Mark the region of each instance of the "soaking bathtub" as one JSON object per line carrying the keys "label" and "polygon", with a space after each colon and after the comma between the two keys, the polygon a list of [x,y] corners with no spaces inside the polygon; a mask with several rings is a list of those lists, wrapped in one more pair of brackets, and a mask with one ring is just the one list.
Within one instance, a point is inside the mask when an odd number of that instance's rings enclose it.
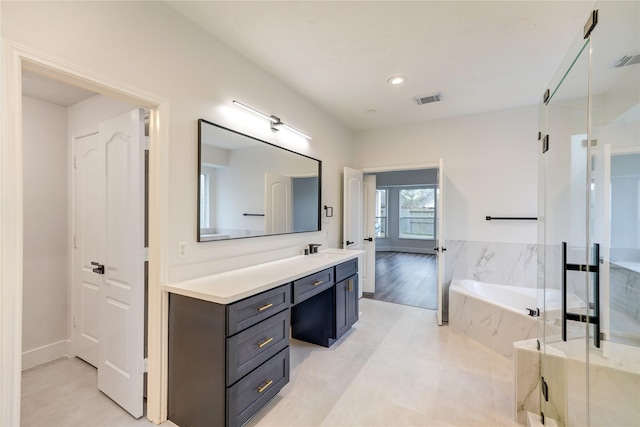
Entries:
{"label": "soaking bathtub", "polygon": [[537,333],[536,324],[536,318],[528,315],[527,308],[535,309],[537,305],[537,289],[493,284],[470,280],[452,280],[449,292],[449,326],[497,352],[503,356],[511,358],[513,353],[513,342],[536,337]]}

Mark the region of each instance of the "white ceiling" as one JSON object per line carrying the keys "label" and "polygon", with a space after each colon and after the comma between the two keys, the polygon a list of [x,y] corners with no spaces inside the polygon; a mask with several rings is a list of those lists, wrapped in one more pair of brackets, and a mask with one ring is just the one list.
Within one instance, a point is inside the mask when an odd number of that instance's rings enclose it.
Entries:
{"label": "white ceiling", "polygon": [[23,70],[22,75],[22,89],[23,95],[32,98],[47,102],[64,107],[68,107],[96,95],[96,93],[55,80],[51,79],[30,71]]}
{"label": "white ceiling", "polygon": [[[417,123],[435,119],[534,104],[538,102],[566,52],[588,18],[595,1],[166,1],[170,6],[227,45],[310,100],[351,129],[360,130]],[[444,101],[434,104],[416,105],[412,98],[440,91]],[[409,79],[403,86],[390,86],[386,80],[393,75],[404,75]]]}

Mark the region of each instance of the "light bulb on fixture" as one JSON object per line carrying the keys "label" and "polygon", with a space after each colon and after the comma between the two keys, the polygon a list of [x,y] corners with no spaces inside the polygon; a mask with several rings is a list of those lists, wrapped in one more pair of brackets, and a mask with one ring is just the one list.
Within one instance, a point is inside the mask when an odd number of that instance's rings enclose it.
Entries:
{"label": "light bulb on fixture", "polygon": [[274,123],[278,122],[279,120],[278,118],[273,116],[269,116],[261,112],[250,107],[235,100],[233,100],[233,104],[238,106],[244,109],[260,116]]}
{"label": "light bulb on fixture", "polygon": [[392,85],[398,85],[406,82],[407,80],[407,78],[403,76],[393,76],[388,79],[387,82]]}
{"label": "light bulb on fixture", "polygon": [[282,122],[280,118],[272,115],[271,116],[263,113],[255,109],[237,101],[233,99],[233,104],[262,117],[270,121],[270,126],[273,131],[279,131],[281,127],[293,132],[310,140],[312,139],[310,136]]}

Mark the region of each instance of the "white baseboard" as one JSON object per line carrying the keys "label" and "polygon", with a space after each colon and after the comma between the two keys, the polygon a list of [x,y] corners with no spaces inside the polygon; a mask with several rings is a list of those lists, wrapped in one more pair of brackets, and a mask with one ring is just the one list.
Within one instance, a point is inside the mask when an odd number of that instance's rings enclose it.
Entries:
{"label": "white baseboard", "polygon": [[71,340],[63,340],[44,346],[23,352],[22,357],[22,370],[24,370],[38,366],[62,357],[68,357],[70,353]]}

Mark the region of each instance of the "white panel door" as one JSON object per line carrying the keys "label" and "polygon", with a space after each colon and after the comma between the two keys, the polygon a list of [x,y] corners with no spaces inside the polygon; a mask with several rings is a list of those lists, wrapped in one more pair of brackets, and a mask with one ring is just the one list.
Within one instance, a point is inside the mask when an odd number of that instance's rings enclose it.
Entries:
{"label": "white panel door", "polygon": [[375,229],[376,219],[376,175],[366,175],[364,178],[364,184],[363,221],[365,225],[363,247],[366,252],[364,256],[364,260],[362,272],[362,292],[375,293],[375,269],[376,247],[375,237],[376,233]]}
{"label": "white panel door", "polygon": [[364,172],[346,167],[344,169],[343,193],[344,199],[343,204],[344,208],[343,217],[343,249],[362,249],[363,243],[363,173]]}
{"label": "white panel door", "polygon": [[72,294],[73,302],[73,347],[75,355],[94,366],[98,366],[98,344],[100,335],[99,312],[99,292],[105,276],[92,272],[95,267],[91,262],[102,262],[105,258],[105,226],[105,158],[104,146],[100,141],[99,134],[95,134],[74,138],[74,164],[73,177],[75,201],[74,206],[74,255],[73,289]]}
{"label": "white panel door", "polygon": [[285,176],[269,173],[265,173],[265,222],[267,234],[276,234],[287,233],[293,231],[292,178]]}
{"label": "white panel door", "polygon": [[99,305],[101,329],[99,345],[98,378],[98,388],[138,419],[143,414],[144,334],[144,204],[145,200],[144,179],[144,111],[138,109],[99,124],[100,140],[105,150],[105,201],[106,211],[105,232],[104,284],[101,288]]}
{"label": "white panel door", "polygon": [[446,250],[445,243],[445,180],[444,159],[439,159],[438,177],[437,200],[437,210],[436,214],[437,226],[436,244],[437,264],[437,284],[438,302],[437,319],[438,325],[442,325],[443,319],[443,298],[444,286],[445,264],[445,254]]}

